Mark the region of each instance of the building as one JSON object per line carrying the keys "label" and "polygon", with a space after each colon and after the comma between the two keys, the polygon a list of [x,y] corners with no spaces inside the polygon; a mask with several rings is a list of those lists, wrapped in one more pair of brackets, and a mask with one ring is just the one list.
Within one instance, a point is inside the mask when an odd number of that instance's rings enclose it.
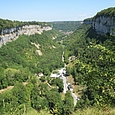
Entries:
{"label": "building", "polygon": [[38,73],[38,76],[40,77],[44,76],[42,72]]}

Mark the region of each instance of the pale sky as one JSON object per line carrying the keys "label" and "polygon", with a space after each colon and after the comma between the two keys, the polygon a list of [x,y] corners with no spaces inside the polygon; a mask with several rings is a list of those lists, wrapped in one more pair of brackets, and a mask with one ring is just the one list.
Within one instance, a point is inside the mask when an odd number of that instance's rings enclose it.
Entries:
{"label": "pale sky", "polygon": [[74,21],[83,20],[86,18],[92,17],[93,16],[98,12],[101,10],[105,9],[109,7],[115,7],[115,0],[0,0],[0,18],[13,20],[26,21]]}

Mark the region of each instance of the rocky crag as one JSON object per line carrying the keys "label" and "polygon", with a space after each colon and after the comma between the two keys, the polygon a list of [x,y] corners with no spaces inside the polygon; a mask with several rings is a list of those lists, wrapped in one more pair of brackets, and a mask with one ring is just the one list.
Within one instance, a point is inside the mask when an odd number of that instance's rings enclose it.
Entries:
{"label": "rocky crag", "polygon": [[103,35],[104,34],[108,34],[115,35],[115,16],[112,14],[115,12],[115,8],[108,8],[110,9],[106,9],[98,13],[97,14],[97,15],[92,18],[88,19],[86,19],[84,20],[84,24],[91,24],[93,28],[94,29],[95,29],[97,33]]}
{"label": "rocky crag", "polygon": [[0,48],[4,43],[4,46],[7,42],[11,42],[12,40],[16,40],[19,36],[20,35],[24,34],[27,35],[31,35],[36,34],[34,33],[40,34],[44,31],[48,31],[53,29],[49,26],[46,26],[42,27],[39,25],[26,25],[24,26],[15,28],[5,29],[0,32]]}

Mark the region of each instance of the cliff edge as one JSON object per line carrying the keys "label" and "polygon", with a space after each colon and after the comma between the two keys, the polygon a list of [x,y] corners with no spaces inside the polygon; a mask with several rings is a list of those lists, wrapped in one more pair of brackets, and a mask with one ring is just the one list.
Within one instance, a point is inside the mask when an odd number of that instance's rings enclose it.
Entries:
{"label": "cliff edge", "polygon": [[94,29],[95,29],[97,33],[102,35],[105,34],[115,35],[115,7],[110,8],[106,9],[105,9],[99,12],[92,18],[86,19],[84,20],[84,24],[91,24],[93,28]]}
{"label": "cliff edge", "polygon": [[5,46],[6,42],[11,42],[12,40],[16,40],[19,36],[20,35],[24,34],[27,35],[40,34],[44,31],[47,31],[52,30],[52,27],[51,27],[47,25],[43,26],[43,27],[40,25],[27,25],[23,26],[15,28],[11,28],[2,30],[0,34],[0,47],[4,44]]}

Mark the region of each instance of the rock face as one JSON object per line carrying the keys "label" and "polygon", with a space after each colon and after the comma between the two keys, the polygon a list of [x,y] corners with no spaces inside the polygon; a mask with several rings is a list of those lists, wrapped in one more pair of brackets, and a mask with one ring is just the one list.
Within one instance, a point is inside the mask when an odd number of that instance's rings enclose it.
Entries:
{"label": "rock face", "polygon": [[111,16],[106,17],[104,16],[100,16],[95,18],[89,19],[84,20],[84,24],[92,24],[93,28],[95,29],[97,33],[102,35],[105,34],[109,33],[110,34],[115,35],[115,17],[109,17]]}
{"label": "rock face", "polygon": [[49,26],[42,27],[39,25],[25,25],[25,26],[14,28],[6,29],[1,31],[0,34],[0,47],[4,44],[6,44],[6,42],[11,42],[12,40],[16,40],[19,36],[20,35],[24,34],[27,35],[31,35],[36,34],[34,33],[40,34],[44,31],[48,31],[53,29]]}

